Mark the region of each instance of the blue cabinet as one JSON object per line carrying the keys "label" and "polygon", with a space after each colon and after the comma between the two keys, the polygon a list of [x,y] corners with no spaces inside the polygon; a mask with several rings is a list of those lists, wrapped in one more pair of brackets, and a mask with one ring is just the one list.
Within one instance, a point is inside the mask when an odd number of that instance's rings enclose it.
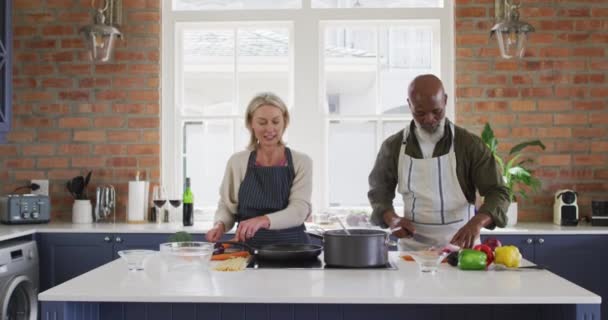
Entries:
{"label": "blue cabinet", "polygon": [[[608,269],[608,235],[498,235],[493,237],[497,238],[505,245],[509,244],[516,245],[520,250],[525,258],[537,264],[545,266],[552,272],[584,288],[602,296],[601,314],[603,319],[608,320],[608,278],[605,273]],[[489,237],[484,235],[482,239]]]}
{"label": "blue cabinet", "polygon": [[5,143],[6,135],[10,131],[12,100],[12,0],[0,0],[0,85],[0,143]]}
{"label": "blue cabinet", "polygon": [[40,261],[40,287],[41,291],[48,289],[116,259],[118,251],[129,249],[145,249],[158,250],[160,243],[167,242],[171,234],[116,234],[94,233],[40,233],[37,237]]}

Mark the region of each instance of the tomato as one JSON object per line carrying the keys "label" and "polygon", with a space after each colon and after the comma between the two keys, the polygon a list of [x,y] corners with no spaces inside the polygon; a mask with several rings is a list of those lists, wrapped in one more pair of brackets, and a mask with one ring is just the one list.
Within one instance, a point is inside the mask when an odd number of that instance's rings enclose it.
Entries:
{"label": "tomato", "polygon": [[482,243],[488,246],[494,251],[497,247],[501,247],[502,245],[500,241],[498,239],[491,237],[492,238],[488,238]]}

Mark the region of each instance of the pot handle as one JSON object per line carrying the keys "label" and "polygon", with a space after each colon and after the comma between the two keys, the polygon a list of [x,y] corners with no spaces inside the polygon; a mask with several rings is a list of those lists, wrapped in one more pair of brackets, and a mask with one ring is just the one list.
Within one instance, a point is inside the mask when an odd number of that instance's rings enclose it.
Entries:
{"label": "pot handle", "polygon": [[310,225],[306,227],[308,227],[314,230],[306,230],[306,233],[311,236],[322,240],[324,239],[324,235],[326,231],[326,230],[316,225]]}
{"label": "pot handle", "polygon": [[385,244],[390,247],[396,247],[398,246],[398,242],[396,241],[391,240],[390,238],[390,234],[387,233],[386,240],[385,239]]}

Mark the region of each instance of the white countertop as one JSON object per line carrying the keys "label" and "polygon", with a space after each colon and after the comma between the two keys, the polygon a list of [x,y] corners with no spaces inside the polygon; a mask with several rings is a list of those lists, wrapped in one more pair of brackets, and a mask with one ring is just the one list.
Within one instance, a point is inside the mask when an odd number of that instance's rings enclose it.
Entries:
{"label": "white countertop", "polygon": [[330,303],[407,304],[598,304],[602,302],[600,297],[545,270],[507,271],[462,271],[443,263],[435,275],[419,272],[416,263],[402,261],[394,251],[390,256],[398,265],[399,270],[336,270],[247,269],[240,272],[196,271],[166,271],[157,253],[147,261],[144,271],[128,271],[125,262],[121,259],[116,260],[39,294],[39,301],[137,302],[240,303]]}
{"label": "white countertop", "polygon": [[[206,233],[212,226],[212,222],[206,222],[196,221],[193,227],[185,227],[180,223],[164,223],[160,224],[150,223],[139,224],[121,223],[102,223],[84,224],[58,223],[27,225],[0,225],[0,241],[8,240],[17,237],[30,235],[38,232],[43,233],[174,233],[178,231],[185,231],[191,233]],[[576,235],[580,234],[597,235],[608,235],[608,227],[591,226],[590,224],[586,224],[573,227],[560,226],[549,223],[519,223],[513,227],[501,228],[497,228],[493,230],[482,229],[481,235],[533,235],[537,234],[542,235]],[[330,229],[339,228],[339,225],[320,225],[326,229]]]}

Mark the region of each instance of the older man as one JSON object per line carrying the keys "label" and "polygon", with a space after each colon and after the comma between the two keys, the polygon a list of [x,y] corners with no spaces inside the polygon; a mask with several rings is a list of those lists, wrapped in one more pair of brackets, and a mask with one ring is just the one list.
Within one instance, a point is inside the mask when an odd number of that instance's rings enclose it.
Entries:
{"label": "older man", "polygon": [[[431,244],[440,245],[450,243],[462,247],[471,247],[478,241],[481,228],[505,227],[506,221],[506,212],[509,202],[508,192],[505,186],[493,155],[479,137],[454,124],[445,117],[447,97],[441,80],[433,75],[420,75],[413,80],[408,89],[408,102],[413,118],[410,124],[384,141],[379,152],[373,169],[369,176],[370,189],[367,195],[373,208],[372,221],[376,224],[390,228],[400,240],[401,248],[408,250],[417,250]],[[404,215],[397,215],[392,204],[396,189],[402,195],[404,204]],[[475,215],[474,205],[477,190],[484,198],[484,202]]]}

